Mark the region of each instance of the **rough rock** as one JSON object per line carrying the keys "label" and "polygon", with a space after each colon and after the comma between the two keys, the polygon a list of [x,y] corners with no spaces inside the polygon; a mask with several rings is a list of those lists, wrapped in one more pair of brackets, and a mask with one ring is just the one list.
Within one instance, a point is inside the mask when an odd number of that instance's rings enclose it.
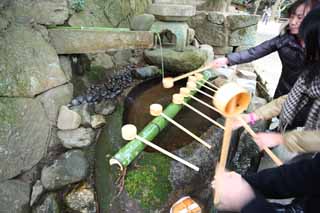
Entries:
{"label": "rough rock", "polygon": [[106,123],[106,121],[103,115],[95,115],[91,116],[91,124],[92,128],[96,129],[101,127],[105,125]]}
{"label": "rough rock", "polygon": [[161,73],[161,69],[160,69],[156,66],[147,66],[145,67],[137,68],[134,73],[137,78],[144,79],[153,78],[151,77],[159,76]]}
{"label": "rough rock", "polygon": [[114,67],[114,62],[112,61],[112,57],[106,53],[97,53],[93,54],[87,54],[89,59],[91,63],[90,64],[90,70],[97,69],[101,69],[105,70]]}
{"label": "rough rock", "polygon": [[207,58],[206,53],[206,52],[196,48],[190,46],[186,48],[184,52],[178,52],[171,48],[163,48],[162,53],[162,55],[160,50],[161,49],[149,50],[145,50],[145,57],[147,61],[151,64],[156,66],[161,67],[161,58],[163,55],[163,57],[165,72],[168,71],[181,73],[197,69],[198,68],[203,65]]}
{"label": "rough rock", "polygon": [[58,115],[59,109],[62,105],[66,105],[72,100],[73,94],[73,85],[71,84],[67,84],[52,89],[38,96],[37,97],[42,104],[50,121],[55,125],[56,124]]}
{"label": "rough rock", "polygon": [[50,194],[46,196],[44,200],[40,205],[33,209],[32,213],[61,213],[60,208],[57,200],[58,200],[56,195],[52,193],[50,193]]}
{"label": "rough rock", "polygon": [[70,57],[62,55],[60,55],[59,58],[61,68],[64,72],[68,81],[71,81],[72,77],[72,72],[71,61]]}
{"label": "rough rock", "polygon": [[87,104],[89,103],[85,103],[80,105],[71,107],[71,110],[77,112],[81,117],[81,125],[87,127],[89,127],[91,123],[91,114],[93,114],[94,110],[94,106],[92,105]]}
{"label": "rough rock", "polygon": [[154,15],[148,14],[144,14],[140,15],[133,17],[130,23],[130,29],[134,31],[149,31],[151,27],[155,20],[155,19]]}
{"label": "rough rock", "polygon": [[0,96],[7,96],[32,97],[38,94],[63,84],[67,82],[67,79],[63,71],[61,70],[59,60],[56,52],[43,38],[41,33],[31,28],[31,26],[18,24],[16,25],[12,24],[6,31],[0,34],[0,60],[0,86]]}
{"label": "rough rock", "polygon": [[254,25],[257,25],[259,20],[259,16],[258,15],[240,14],[228,14],[227,19],[229,25],[229,29],[233,31],[234,30],[247,27]]}
{"label": "rough rock", "polygon": [[132,51],[127,49],[128,50],[121,50],[117,51],[113,57],[113,62],[114,60],[115,65],[120,66],[124,66],[129,64],[129,60],[132,56]]}
{"label": "rough rock", "polygon": [[0,183],[0,207],[1,211],[6,212],[23,213],[28,212],[29,208],[29,204],[30,186],[29,184],[16,180],[8,180],[10,181],[5,181]]}
{"label": "rough rock", "polygon": [[69,184],[78,182],[86,178],[88,174],[89,169],[89,165],[87,160],[83,152],[79,150],[75,150],[64,153],[57,160],[55,160],[53,164],[47,167],[44,167],[41,173],[41,181],[44,187],[48,190],[53,190],[58,189]]}
{"label": "rough rock", "polygon": [[116,105],[113,101],[107,100],[108,101],[103,101],[95,105],[95,112],[98,114],[104,115],[108,115],[112,114],[115,110],[116,109]]}
{"label": "rough rock", "polygon": [[1,140],[0,149],[0,181],[2,181],[17,176],[22,172],[30,169],[40,161],[46,152],[50,134],[50,124],[45,112],[40,102],[36,100],[25,98],[6,98],[2,97],[0,100],[0,142]]}
{"label": "rough rock", "polygon": [[73,130],[58,131],[57,135],[64,147],[69,149],[74,148],[80,148],[88,146],[94,141],[95,132],[90,128],[82,128],[83,127]]}
{"label": "rough rock", "polygon": [[76,112],[71,110],[67,107],[65,106],[61,106],[59,112],[57,124],[57,127],[61,130],[70,130],[75,129],[79,127],[81,123],[81,116]]}
{"label": "rough rock", "polygon": [[[146,8],[151,2],[151,0],[142,0],[122,1],[106,0],[102,2],[98,0],[86,0],[86,3],[84,9],[81,13],[76,13],[72,15],[68,22],[69,26],[85,26],[108,27],[129,27],[129,20],[134,16],[138,14],[143,14]],[[99,6],[102,4],[104,6]]]}
{"label": "rough rock", "polygon": [[239,29],[231,32],[229,36],[229,45],[232,46],[253,46],[255,43],[255,37],[257,29],[257,25],[255,25],[248,27]]}
{"label": "rough rock", "polygon": [[[169,179],[173,188],[173,191],[177,193],[174,195],[178,198],[184,196],[186,194],[198,199],[201,203],[208,204],[207,208],[210,208],[212,205],[212,190],[206,190],[210,187],[214,174],[215,166],[219,159],[221,146],[221,142],[223,135],[223,131],[215,127],[210,127],[201,137],[203,140],[212,145],[212,149],[207,148],[197,142],[188,145],[176,151],[175,150],[175,154],[189,162],[200,167],[200,170],[197,172],[176,161],[172,161],[170,171]],[[204,209],[204,212],[209,212],[208,209]]]}
{"label": "rough rock", "polygon": [[44,189],[43,185],[42,185],[40,180],[36,180],[38,181],[33,185],[31,197],[30,204],[30,206],[33,206],[34,203],[37,202],[44,191]]}
{"label": "rough rock", "polygon": [[[208,13],[206,12],[200,11],[202,12],[197,12],[197,14],[189,19],[188,22],[189,26],[195,30],[195,33],[198,40],[203,44],[208,44],[212,46],[215,46],[222,47],[227,45],[227,35],[225,26],[222,24],[217,24],[213,22],[211,22],[208,18]],[[217,22],[220,23],[220,21]]]}
{"label": "rough rock", "polygon": [[11,8],[14,12],[14,16],[23,16],[32,18],[35,22],[40,24],[47,25],[59,25],[63,24],[68,18],[69,13],[68,8],[67,0],[16,0],[11,2]]}
{"label": "rough rock", "polygon": [[226,14],[222,12],[209,12],[208,15],[208,20],[212,23],[219,25],[223,25],[225,23],[226,19]]}
{"label": "rough rock", "polygon": [[66,196],[65,201],[66,205],[73,210],[76,211],[83,213],[93,213],[97,212],[96,205],[97,205],[95,201],[93,189],[86,185],[83,185],[76,189],[75,189],[70,193]]}

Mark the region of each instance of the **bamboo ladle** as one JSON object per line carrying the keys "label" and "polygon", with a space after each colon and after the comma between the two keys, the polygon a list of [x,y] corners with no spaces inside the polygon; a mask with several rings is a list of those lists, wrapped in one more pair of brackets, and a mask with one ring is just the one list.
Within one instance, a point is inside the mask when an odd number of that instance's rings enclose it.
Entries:
{"label": "bamboo ladle", "polygon": [[170,77],[167,77],[162,80],[163,86],[165,88],[172,88],[174,86],[174,82],[189,77],[191,75],[204,71],[208,69],[211,69],[211,66],[206,66],[195,70],[182,75],[178,76],[174,78]]}
{"label": "bamboo ladle", "polygon": [[208,94],[208,93],[201,91],[203,90],[198,89],[196,83],[192,81],[188,81],[187,84],[187,88],[192,91],[194,90],[208,97],[209,98],[214,99],[215,97]]}
{"label": "bamboo ladle", "polygon": [[153,116],[161,116],[174,125],[192,137],[200,143],[207,147],[207,148],[211,149],[211,145],[206,142],[199,137],[194,134],[190,131],[188,130],[180,124],[175,121],[164,113],[163,114],[163,109],[162,105],[158,104],[154,104],[150,105],[150,114]]}
{"label": "bamboo ladle", "polygon": [[138,135],[137,134],[137,127],[131,124],[126,124],[128,125],[124,125],[121,130],[123,139],[130,141],[134,139],[136,139],[151,147],[160,152],[187,166],[192,169],[196,171],[199,171],[199,167],[196,166],[173,154],[162,148],[153,143]]}
{"label": "bamboo ladle", "polygon": [[187,107],[198,114],[199,115],[206,119],[215,125],[221,128],[221,129],[225,129],[224,126],[223,126],[206,115],[190,105],[184,101],[184,96],[181,94],[174,94],[172,97],[172,102],[175,104],[183,105]]}

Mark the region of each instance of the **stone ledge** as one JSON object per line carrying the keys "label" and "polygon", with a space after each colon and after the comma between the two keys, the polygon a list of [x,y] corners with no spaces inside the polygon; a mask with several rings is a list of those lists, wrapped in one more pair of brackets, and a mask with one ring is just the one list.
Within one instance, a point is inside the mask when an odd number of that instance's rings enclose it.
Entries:
{"label": "stone ledge", "polygon": [[196,13],[196,7],[191,5],[187,5],[169,4],[151,4],[147,9],[147,13],[149,13],[155,15],[159,20],[166,21],[187,21],[189,17],[194,16]]}
{"label": "stone ledge", "polygon": [[108,28],[96,30],[88,29],[65,29],[67,28],[60,29],[50,29],[49,34],[52,44],[55,48],[58,54],[67,54],[90,53],[105,52],[106,50],[129,49],[149,48],[153,47],[154,43],[154,33],[147,31],[135,31],[123,30]]}

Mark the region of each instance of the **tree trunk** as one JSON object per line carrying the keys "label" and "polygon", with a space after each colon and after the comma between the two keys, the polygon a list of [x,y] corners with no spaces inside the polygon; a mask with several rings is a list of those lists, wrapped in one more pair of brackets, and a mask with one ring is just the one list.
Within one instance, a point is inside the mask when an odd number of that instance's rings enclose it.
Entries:
{"label": "tree trunk", "polygon": [[271,20],[275,20],[275,19],[277,16],[278,11],[281,1],[282,0],[276,0],[275,4],[272,6],[272,13]]}
{"label": "tree trunk", "polygon": [[224,11],[227,12],[228,12],[231,4],[232,0],[227,0],[226,2]]}
{"label": "tree trunk", "polygon": [[260,6],[261,0],[257,0],[256,2],[255,0],[255,6],[254,15],[256,15]]}

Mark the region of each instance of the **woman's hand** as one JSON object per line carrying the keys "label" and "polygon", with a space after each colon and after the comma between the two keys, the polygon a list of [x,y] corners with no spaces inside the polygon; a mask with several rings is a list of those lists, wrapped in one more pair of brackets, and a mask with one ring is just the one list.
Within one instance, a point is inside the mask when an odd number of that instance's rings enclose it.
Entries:
{"label": "woman's hand", "polygon": [[219,201],[216,207],[220,210],[240,212],[243,207],[253,199],[256,197],[250,185],[238,174],[234,172],[227,172],[223,171],[216,174],[215,179],[212,185],[216,193],[219,197]]}
{"label": "woman's hand", "polygon": [[220,68],[220,67],[228,65],[229,62],[228,59],[229,58],[224,57],[216,59],[209,63],[209,67],[210,66],[215,69]]}
{"label": "woman's hand", "polygon": [[255,138],[254,136],[254,140],[258,145],[260,149],[263,149],[263,147],[269,147],[269,148],[277,146],[284,143],[284,139],[282,135],[279,133],[258,133],[257,133]]}

